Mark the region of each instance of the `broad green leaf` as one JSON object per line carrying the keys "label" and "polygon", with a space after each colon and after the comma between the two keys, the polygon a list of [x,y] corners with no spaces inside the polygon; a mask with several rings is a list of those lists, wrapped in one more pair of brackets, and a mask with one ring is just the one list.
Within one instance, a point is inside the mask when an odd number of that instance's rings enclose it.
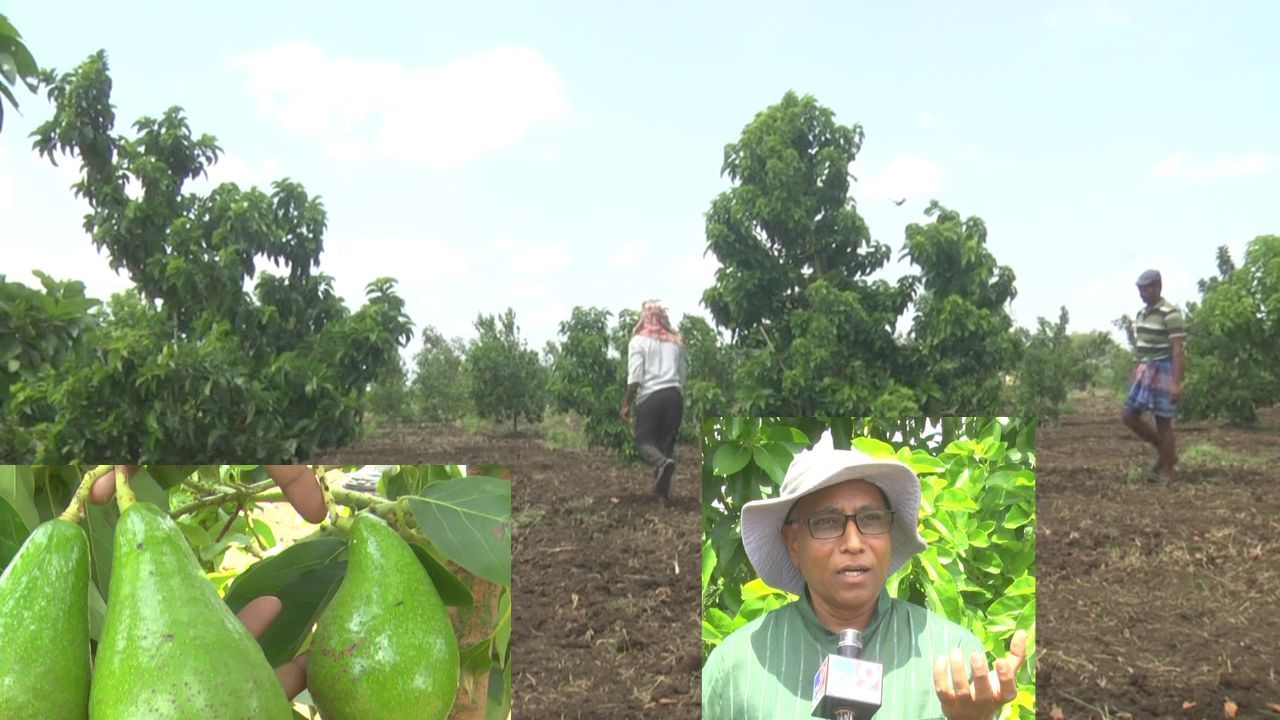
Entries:
{"label": "broad green leaf", "polygon": [[510,589],[504,588],[501,595],[498,609],[499,619],[493,634],[494,640],[499,657],[506,657],[510,638],[512,617],[511,606]]}
{"label": "broad green leaf", "polygon": [[63,473],[70,470],[70,474],[74,475],[74,471],[69,468],[49,468],[36,479],[34,497],[34,503],[41,523],[61,514],[69,504],[74,490],[69,483],[64,480]]}
{"label": "broad green leaf", "polygon": [[1030,520],[1031,516],[1030,512],[1020,505],[1016,505],[1009,508],[1008,514],[1002,522],[1002,526],[1006,528],[1015,528],[1024,525]]}
{"label": "broad green leaf", "polygon": [[27,526],[28,531],[33,530],[41,522],[34,501],[34,481],[31,466],[0,465],[0,498],[9,502]]}
{"label": "broad green leaf", "polygon": [[194,465],[148,465],[147,469],[151,476],[160,487],[166,490],[179,485],[200,466]]}
{"label": "broad green leaf", "polygon": [[874,438],[864,437],[853,438],[852,445],[853,447],[875,458],[896,459],[896,454],[891,445],[883,441]]}
{"label": "broad green leaf", "polygon": [[8,563],[14,557],[29,534],[27,526],[18,512],[8,500],[0,498],[0,568],[7,567]]}
{"label": "broad green leaf", "polygon": [[475,600],[469,588],[424,548],[416,543],[409,544],[426,572],[445,605],[452,606],[472,606]]}
{"label": "broad green leaf", "polygon": [[751,459],[752,455],[751,449],[737,442],[727,442],[716,450],[713,460],[713,466],[717,475],[728,476],[741,471]]}
{"label": "broad green leaf", "polygon": [[459,662],[461,671],[468,674],[479,675],[488,673],[491,666],[491,651],[493,644],[492,636],[486,636],[485,638],[472,645],[462,649],[459,654]]}
{"label": "broad green leaf", "polygon": [[138,500],[148,502],[156,505],[167,512],[171,509],[168,494],[157,482],[150,473],[148,468],[144,466],[129,478],[129,485],[137,495]]}
{"label": "broad green leaf", "polygon": [[475,575],[504,586],[511,586],[511,482],[503,479],[471,476],[432,484],[425,488],[422,496],[408,497],[407,501],[421,530],[447,558]]}
{"label": "broad green leaf", "polygon": [[347,546],[341,539],[334,537],[323,537],[294,543],[276,555],[265,558],[249,566],[229,587],[224,600],[237,613],[252,599],[265,595],[273,595],[305,573],[315,569],[336,563]]}
{"label": "broad green leaf", "polygon": [[705,595],[715,564],[716,557],[714,549],[709,541],[704,541],[702,545],[702,565],[701,569],[702,585],[702,590]]}
{"label": "broad green leaf", "polygon": [[90,639],[97,643],[100,639],[105,619],[106,607],[105,601],[95,585],[90,584],[89,591],[89,629]]}
{"label": "broad green leaf", "polygon": [[347,561],[338,561],[308,570],[293,578],[290,582],[270,593],[281,600],[283,607],[281,614],[258,641],[273,668],[283,664],[295,656],[310,633],[313,626],[331,597],[337,590],[346,572]]}
{"label": "broad green leaf", "polygon": [[265,549],[270,549],[276,545],[276,539],[272,530],[269,524],[259,518],[254,518],[252,524],[255,535],[260,539]]}
{"label": "broad green leaf", "polygon": [[92,579],[102,594],[104,600],[110,602],[109,585],[111,576],[114,530],[119,517],[117,505],[112,501],[103,505],[87,503],[86,512],[82,522],[89,539],[92,575]]}
{"label": "broad green leaf", "polygon": [[501,669],[494,667],[490,669],[486,707],[486,720],[502,720],[510,715],[511,705],[511,676],[512,672],[511,663],[506,663],[505,667]]}

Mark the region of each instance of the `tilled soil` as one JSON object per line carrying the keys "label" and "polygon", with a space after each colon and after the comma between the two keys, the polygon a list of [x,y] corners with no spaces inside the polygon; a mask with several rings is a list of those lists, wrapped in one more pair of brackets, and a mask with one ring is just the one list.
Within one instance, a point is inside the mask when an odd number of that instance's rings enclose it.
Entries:
{"label": "tilled soil", "polygon": [[513,470],[513,587],[512,618],[513,718],[696,718],[700,716],[699,493],[698,449],[689,445],[677,448],[678,467],[669,504],[653,496],[645,468],[627,465],[604,451],[549,450],[537,434],[477,436],[448,425],[390,430],[323,457],[325,463],[353,464],[398,462],[507,465]]}
{"label": "tilled soil", "polygon": [[1118,402],[1094,398],[1056,425],[1043,426],[1038,433],[1038,718],[1224,718],[1227,703],[1235,703],[1238,718],[1280,718],[1280,469],[1280,407],[1264,412],[1259,426],[1247,429],[1175,422],[1180,453],[1198,443],[1209,443],[1227,452],[1229,462],[1182,462],[1177,483],[1162,485],[1145,482],[1142,472],[1154,463],[1154,450],[1131,435],[1120,421]]}

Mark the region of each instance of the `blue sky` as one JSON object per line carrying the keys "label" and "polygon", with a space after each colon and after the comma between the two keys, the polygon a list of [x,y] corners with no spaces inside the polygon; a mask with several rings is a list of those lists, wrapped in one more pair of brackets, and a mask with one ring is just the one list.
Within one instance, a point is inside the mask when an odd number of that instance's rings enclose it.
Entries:
{"label": "blue sky", "polygon": [[[705,256],[704,212],[728,182],[719,175],[723,150],[752,118],[790,89],[812,94],[845,124],[860,123],[866,132],[852,193],[875,238],[895,248],[887,279],[911,269],[897,259],[907,223],[920,220],[930,199],[987,222],[990,251],[1017,274],[1014,320],[1027,327],[1067,305],[1073,330],[1100,329],[1141,305],[1132,281],[1147,266],[1163,270],[1167,297],[1180,304],[1196,298],[1195,281],[1214,273],[1214,248],[1226,243],[1239,260],[1249,238],[1280,231],[1273,207],[1280,190],[1280,57],[1273,49],[1280,3],[1103,2],[691,3],[514,2],[412,3],[223,2],[213,9],[175,2],[11,2],[5,10],[41,64],[67,70],[101,47],[110,54],[119,131],[139,116],[183,105],[194,131],[214,133],[227,154],[212,179],[262,185],[287,175],[323,198],[330,218],[322,266],[350,304],[361,302],[367,281],[394,275],[417,327],[431,324],[450,336],[472,337],[475,316],[512,307],[531,346],[540,349],[576,304],[620,309],[659,296],[674,313],[705,313],[698,300],[714,276],[715,256]],[[79,228],[85,206],[67,189],[75,173],[37,159],[26,135],[50,113],[44,99],[22,94],[21,116],[9,112],[0,139],[0,273],[34,285],[31,268],[83,280],[96,298],[126,287]]]}

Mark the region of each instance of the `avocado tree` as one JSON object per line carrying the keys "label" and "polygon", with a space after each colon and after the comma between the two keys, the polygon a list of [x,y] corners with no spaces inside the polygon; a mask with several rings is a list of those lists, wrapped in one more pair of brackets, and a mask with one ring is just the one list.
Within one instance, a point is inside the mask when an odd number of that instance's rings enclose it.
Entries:
{"label": "avocado tree", "polygon": [[1051,323],[1042,317],[1037,319],[1037,329],[1035,334],[1019,327],[1017,334],[1023,344],[1011,394],[1013,411],[1019,415],[1048,420],[1056,419],[1071,387],[1078,363],[1067,328],[1069,317],[1066,307],[1061,307],[1058,323]]}
{"label": "avocado tree", "polygon": [[991,411],[1000,406],[1004,375],[1014,367],[1018,348],[1008,307],[1015,295],[1013,270],[998,264],[986,247],[987,233],[985,224],[978,216],[961,220],[959,213],[943,207],[935,199],[924,212],[935,219],[933,223],[908,225],[902,254],[918,267],[919,292],[914,299],[915,311],[908,347],[912,365],[911,376],[923,410],[929,414],[959,414],[976,409]]}
{"label": "avocado tree", "polygon": [[682,441],[698,441],[702,419],[706,417],[722,415],[730,411],[736,398],[734,380],[737,363],[735,350],[722,339],[717,331],[701,317],[687,314],[681,318],[678,328],[685,348],[688,371],[687,383],[683,389],[684,401],[684,419],[680,435]]}
{"label": "avocado tree", "polygon": [[527,348],[516,325],[514,311],[509,308],[502,316],[480,315],[474,323],[478,336],[467,350],[465,361],[469,391],[477,413],[481,418],[499,421],[511,421],[513,431],[518,431],[518,422],[522,418],[530,422],[542,422],[546,404],[547,370],[542,366],[537,352]]}
{"label": "avocado tree", "polygon": [[0,13],[0,130],[3,129],[5,101],[17,111],[19,104],[13,93],[19,82],[33,93],[38,92],[40,81],[40,71],[31,53],[22,41],[22,36],[4,14]]}
{"label": "avocado tree", "polygon": [[414,357],[414,373],[409,390],[410,401],[413,407],[415,416],[429,422],[445,422],[460,419],[470,411],[470,403],[465,380],[464,359],[466,351],[465,343],[460,339],[447,340],[433,327],[427,326],[421,331],[422,347]]}
{"label": "avocado tree", "polygon": [[[9,385],[5,413],[17,436],[11,443],[44,461],[128,455],[143,460],[248,457],[290,462],[351,441],[358,430],[363,394],[411,338],[411,323],[389,277],[368,284],[365,305],[352,313],[334,291],[331,277],[318,272],[327,218],[322,203],[289,178],[273,182],[270,193],[225,182],[205,195],[184,191],[184,185],[204,174],[222,152],[211,135],[194,137],[180,108],[172,107],[159,118],[143,117],[134,123],[135,137],[117,134],[106,55],[99,51],[48,88],[55,114],[34,132],[37,152],[55,163],[69,154],[80,162],[81,178],[73,188],[90,205],[83,226],[112,269],[129,277],[134,288],[110,299],[97,322],[78,334],[75,350],[60,363]],[[272,264],[280,274],[258,270],[258,264]],[[0,353],[12,344],[0,336]],[[245,283],[256,279],[250,294]]]}
{"label": "avocado tree", "polygon": [[895,285],[868,278],[889,260],[890,247],[872,239],[849,194],[850,166],[862,146],[863,132],[859,125],[843,126],[812,97],[788,92],[779,103],[759,113],[744,129],[739,140],[726,146],[722,171],[734,184],[712,201],[706,220],[707,246],[719,262],[714,285],[704,291],[702,300],[718,326],[728,332],[740,356],[735,375],[738,410],[750,414],[811,415],[874,407],[893,415],[916,407],[914,393],[901,381],[903,358],[894,336],[895,323],[912,298],[914,280],[907,277]]}
{"label": "avocado tree", "polygon": [[548,382],[549,402],[558,411],[575,413],[585,420],[584,427],[588,447],[605,447],[626,456],[634,453],[632,435],[629,426],[620,419],[619,412],[626,379],[625,345],[619,353],[609,324],[612,313],[604,308],[578,306],[573,308],[570,318],[559,323],[559,343],[549,343],[546,351],[550,370]]}
{"label": "avocado tree", "polygon": [[1280,376],[1275,359],[1280,356],[1280,235],[1267,235],[1254,238],[1247,246],[1243,264],[1237,267],[1225,245],[1217,250],[1218,275],[1199,281],[1200,301],[1187,304],[1186,363],[1182,407],[1190,418],[1221,418],[1244,424],[1256,423],[1258,408],[1269,406],[1280,400]]}

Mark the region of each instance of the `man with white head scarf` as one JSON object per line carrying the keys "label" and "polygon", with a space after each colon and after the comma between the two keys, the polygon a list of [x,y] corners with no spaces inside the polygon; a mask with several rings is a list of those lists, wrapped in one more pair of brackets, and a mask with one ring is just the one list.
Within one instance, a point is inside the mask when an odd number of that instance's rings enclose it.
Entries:
{"label": "man with white head scarf", "polygon": [[687,368],[683,344],[679,335],[672,327],[665,309],[658,300],[648,300],[643,305],[640,319],[634,327],[628,350],[628,383],[619,416],[629,422],[633,399],[636,411],[635,438],[638,454],[650,465],[654,492],[664,498],[669,498],[670,484],[675,471],[674,450],[683,414],[683,400],[682,389],[686,381]]}
{"label": "man with white head scarf", "polygon": [[882,702],[876,720],[987,720],[1017,694],[1015,675],[1026,655],[1026,633],[1016,632],[1008,655],[989,670],[982,644],[972,632],[924,608],[889,596],[884,581],[926,546],[917,531],[921,483],[909,466],[892,459],[874,459],[859,451],[820,448],[798,455],[788,469],[777,497],[746,503],[741,514],[742,535],[748,558],[764,583],[800,595],[798,600],[758,618],[733,632],[712,652],[703,670],[703,717],[707,720],[780,720],[811,717],[815,675],[824,658],[836,652],[839,631],[850,628],[861,632],[862,659],[883,665]]}

